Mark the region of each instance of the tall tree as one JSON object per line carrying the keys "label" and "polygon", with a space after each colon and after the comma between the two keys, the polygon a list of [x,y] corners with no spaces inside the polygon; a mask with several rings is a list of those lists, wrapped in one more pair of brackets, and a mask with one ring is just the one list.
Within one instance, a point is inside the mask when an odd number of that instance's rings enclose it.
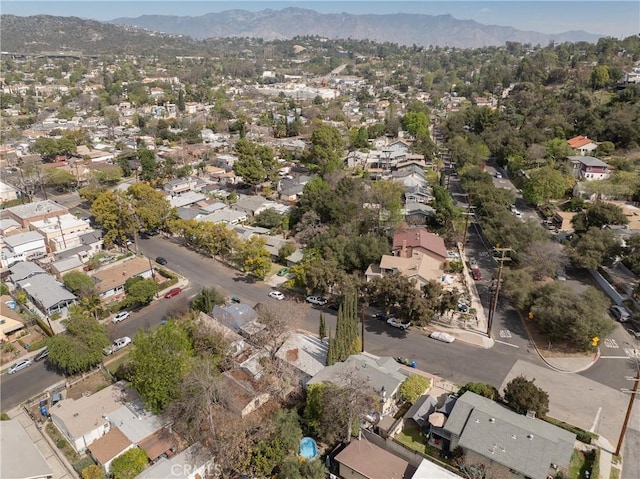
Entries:
{"label": "tall tree", "polygon": [[549,410],[549,400],[547,392],[534,385],[535,380],[529,380],[522,376],[518,376],[510,381],[505,388],[504,395],[504,399],[507,405],[516,412],[520,414],[525,414],[531,410],[535,412],[537,417],[544,418]]}
{"label": "tall tree", "polygon": [[344,152],[342,138],[340,132],[333,126],[322,124],[315,129],[311,137],[311,146],[309,158],[311,162],[319,166],[321,172],[325,173],[337,170],[342,169]]}
{"label": "tall tree", "polygon": [[141,394],[150,410],[157,413],[161,411],[168,403],[181,395],[180,382],[191,366],[192,346],[188,335],[182,324],[173,320],[154,330],[140,330],[136,335],[130,355],[133,372],[131,380],[132,384]]}
{"label": "tall tree", "polygon": [[49,352],[48,360],[53,364],[69,374],[74,374],[86,371],[100,363],[103,357],[103,348],[107,347],[109,343],[106,328],[94,318],[86,315],[78,306],[70,306],[68,318],[64,320],[67,332],[52,337],[47,340],[47,345]]}

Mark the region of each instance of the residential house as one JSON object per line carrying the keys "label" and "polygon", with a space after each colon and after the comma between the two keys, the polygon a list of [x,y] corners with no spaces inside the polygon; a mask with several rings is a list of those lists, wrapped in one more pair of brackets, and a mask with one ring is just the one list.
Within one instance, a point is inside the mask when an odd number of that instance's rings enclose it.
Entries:
{"label": "residential house", "polygon": [[192,191],[196,191],[198,184],[202,181],[197,178],[193,177],[187,177],[185,178],[180,178],[166,182],[163,186],[163,190],[167,193],[172,196],[180,195],[184,193]]}
{"label": "residential house", "polygon": [[412,188],[419,187],[426,188],[428,185],[424,168],[418,166],[412,163],[411,165],[401,170],[392,171],[392,178],[393,180],[402,184],[407,188]]}
{"label": "residential house", "polygon": [[226,170],[232,170],[235,163],[239,158],[235,155],[229,154],[224,154],[222,155],[217,155],[215,161],[216,165],[225,169]]}
{"label": "residential house", "polygon": [[261,236],[265,241],[265,248],[269,253],[273,261],[277,261],[279,258],[280,251],[283,246],[287,244],[296,245],[290,241],[279,236],[273,236],[263,235]]}
{"label": "residential house", "polygon": [[6,183],[0,181],[0,204],[1,204],[18,199],[18,190],[12,186]]}
{"label": "residential house", "polygon": [[198,203],[206,200],[207,198],[204,194],[193,191],[188,191],[178,195],[174,196],[170,196],[168,199],[169,204],[173,207],[179,208],[184,207]]}
{"label": "residential house", "polygon": [[414,421],[420,428],[424,427],[427,423],[429,415],[436,411],[438,399],[429,395],[421,395],[412,405],[406,413],[403,419],[404,419],[405,426],[409,420]]}
{"label": "residential house", "polygon": [[145,279],[153,277],[153,267],[149,259],[140,257],[134,257],[108,267],[99,270],[93,273],[93,277],[96,282],[96,291],[102,300],[114,300],[125,295],[124,286],[127,280],[134,277],[141,277]]}
{"label": "residential house", "polygon": [[328,349],[328,343],[320,339],[315,336],[304,333],[292,333],[285,341],[276,353],[276,358],[294,369],[299,377],[301,385],[305,385],[310,379],[321,371],[325,367]]}
{"label": "residential house", "polygon": [[176,450],[178,443],[177,439],[171,431],[169,422],[160,416],[153,414],[146,409],[141,399],[137,399],[108,414],[112,428],[117,428],[127,439],[131,443],[145,450],[150,461],[155,461],[163,454],[170,454]]}
{"label": "residential house", "polygon": [[433,200],[432,191],[430,187],[418,186],[410,186],[405,189],[404,196],[406,204],[413,203],[429,204]]}
{"label": "residential house", "polygon": [[49,411],[53,423],[68,440],[74,449],[79,453],[83,452],[95,441],[109,432],[113,428],[108,415],[117,410],[127,403],[140,397],[135,391],[128,388],[120,382],[87,396],[83,396],[78,399],[66,398],[52,406]]}
{"label": "residential house", "polygon": [[312,177],[305,175],[301,175],[291,179],[285,178],[279,180],[276,189],[279,195],[279,197],[282,201],[293,202],[297,201],[302,196],[305,186]]}
{"label": "residential house", "polygon": [[62,281],[65,274],[75,271],[82,272],[84,267],[84,263],[82,261],[77,255],[73,255],[73,256],[53,262],[50,266],[52,275],[53,273],[59,281]]}
{"label": "residential house", "polygon": [[597,180],[603,180],[609,178],[611,172],[611,168],[608,164],[597,158],[589,156],[568,156],[571,166],[572,174],[577,178],[581,180],[583,179],[588,181]]}
{"label": "residential house", "polygon": [[582,156],[588,155],[592,152],[598,148],[598,143],[592,140],[585,136],[579,135],[567,140],[568,146],[573,149],[577,151]]}
{"label": "residential house", "polygon": [[254,216],[266,210],[271,209],[280,214],[286,214],[291,207],[268,200],[260,196],[254,196],[242,195],[237,199],[239,200],[230,207],[233,209],[243,211],[252,216]]}
{"label": "residential house", "polygon": [[411,479],[460,479],[461,476],[437,464],[426,459],[423,459],[418,466]]}
{"label": "residential house", "polygon": [[198,326],[201,328],[206,328],[221,335],[228,342],[231,355],[235,357],[237,356],[247,349],[248,346],[244,338],[233,330],[214,318],[202,312],[200,312],[198,320],[199,320]]}
{"label": "residential house", "polygon": [[24,291],[33,304],[45,315],[51,315],[55,313],[66,314],[67,307],[76,301],[76,296],[69,291],[51,276],[47,274],[38,274],[26,279],[16,282],[17,288]]}
{"label": "residential house", "polygon": [[21,231],[21,226],[18,222],[13,219],[9,218],[0,218],[0,235],[5,236]]}
{"label": "residential house", "polygon": [[112,461],[130,449],[137,447],[117,428],[111,428],[107,433],[97,439],[89,445],[87,449],[89,454],[95,461],[102,468],[106,474],[109,474]]}
{"label": "residential house", "polygon": [[19,223],[23,228],[27,228],[31,222],[59,216],[68,213],[68,209],[63,206],[50,200],[41,201],[14,206],[5,210],[8,217],[12,218]]}
{"label": "residential house", "polygon": [[28,261],[22,261],[14,263],[9,269],[10,273],[9,277],[14,284],[20,281],[30,278],[36,275],[47,275],[46,271],[42,268],[36,263]]}
{"label": "residential house", "polygon": [[468,391],[458,398],[443,427],[444,434],[443,443],[450,452],[459,446],[465,451],[466,460],[470,463],[482,463],[489,464],[496,475],[507,477],[525,477],[533,479],[546,479],[568,469],[576,439],[576,435],[539,419],[515,413],[498,403]]}
{"label": "residential house", "polygon": [[254,335],[263,330],[265,326],[258,322],[258,316],[255,310],[246,304],[238,303],[222,307],[220,306],[215,306],[212,311],[211,316],[218,321],[236,333],[246,338],[249,338]]}
{"label": "residential house", "polygon": [[52,469],[45,459],[42,454],[18,419],[12,419],[0,421],[0,477],[4,478],[19,479],[48,479],[53,478],[54,474]]}
{"label": "residential house", "polygon": [[16,312],[17,306],[15,301],[10,295],[2,295],[0,298],[0,344],[10,340],[12,334],[23,329],[25,326],[20,315]]}
{"label": "residential house", "polygon": [[359,354],[350,356],[347,360],[322,369],[307,382],[307,386],[320,383],[331,383],[339,386],[343,384],[346,376],[354,374],[367,384],[380,397],[382,416],[393,413],[396,409],[397,393],[399,387],[408,375],[392,357],[377,357],[364,352]]}
{"label": "residential house", "polygon": [[215,467],[212,456],[199,444],[194,444],[180,453],[171,457],[162,457],[154,464],[138,475],[135,479],[199,479],[210,476],[209,471],[213,477],[215,471]]}
{"label": "residential house", "polygon": [[270,393],[261,391],[255,385],[254,379],[250,373],[240,369],[233,369],[235,370],[225,371],[222,375],[222,386],[232,399],[229,403],[231,411],[237,413],[240,417],[244,417],[250,414],[264,404],[270,400]]}
{"label": "residential house", "polygon": [[409,228],[400,231],[395,234],[393,238],[392,253],[395,256],[410,258],[417,254],[427,255],[437,260],[447,260],[447,250],[443,239],[439,236],[430,232],[424,228]]}
{"label": "residential house", "polygon": [[27,258],[37,253],[47,253],[47,248],[44,236],[35,231],[27,231],[29,232],[19,233],[9,236],[4,237],[3,240],[5,245],[13,256]]}
{"label": "residential house", "polygon": [[412,478],[416,470],[410,463],[386,450],[365,439],[353,440],[341,451],[335,456],[334,460],[338,466],[338,477],[342,479],[351,479]]}
{"label": "residential house", "polygon": [[392,250],[392,255],[383,255],[379,264],[371,264],[365,272],[366,281],[392,273],[399,273],[413,281],[417,289],[421,289],[426,283],[432,280],[441,281],[445,265],[448,260],[447,251],[443,239],[437,235],[429,232],[424,228],[412,228],[398,232],[394,236]]}
{"label": "residential house", "polygon": [[[55,258],[58,260],[76,256],[85,264],[91,257],[103,250],[103,242],[102,231],[92,229],[73,238],[65,238],[67,249],[59,250],[55,252]],[[56,241],[60,241],[59,237]]]}
{"label": "residential house", "polygon": [[54,218],[47,218],[37,221],[32,221],[30,225],[30,229],[39,233],[44,236],[49,251],[53,252],[80,245],[80,236],[85,233],[91,231],[92,229],[88,221],[82,220],[70,214],[64,214]]}
{"label": "residential house", "polygon": [[196,219],[199,221],[217,223],[222,223],[230,225],[235,225],[244,222],[248,220],[248,215],[244,212],[235,210],[229,207],[225,207],[207,215],[197,217]]}

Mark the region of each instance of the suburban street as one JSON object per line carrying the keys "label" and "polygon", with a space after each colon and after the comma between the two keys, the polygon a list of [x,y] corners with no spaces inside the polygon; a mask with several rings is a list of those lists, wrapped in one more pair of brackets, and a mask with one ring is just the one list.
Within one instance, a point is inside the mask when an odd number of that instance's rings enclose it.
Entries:
{"label": "suburban street", "polygon": [[[639,344],[620,324],[612,335],[601,342],[601,359],[588,370],[578,374],[557,373],[548,368],[534,350],[518,314],[502,299],[499,303],[493,326],[494,348],[485,349],[459,341],[448,344],[429,339],[428,332],[413,328],[406,332],[391,327],[367,313],[365,321],[365,350],[376,355],[408,358],[417,362],[417,367],[461,385],[467,382],[486,382],[502,388],[517,373],[536,379],[536,384],[550,393],[551,413],[564,419],[571,418],[575,424],[587,429],[592,427],[613,442],[617,439],[628,398],[620,389],[631,389],[632,383],[627,378],[635,373],[634,345]],[[168,267],[187,278],[190,284],[183,293],[172,299],[161,298],[117,325],[109,327],[111,337],[134,336],[138,329],[157,326],[178,306],[191,298],[203,287],[213,286],[229,297],[235,294],[242,302],[252,305],[276,301],[266,295],[273,289],[266,283],[247,280],[244,275],[210,258],[206,258],[172,240],[155,237],[138,241],[139,249],[151,258],[162,256],[168,260]],[[47,368],[47,362],[40,362],[12,376],[3,375],[0,402],[2,411],[14,406],[65,378]],[[486,310],[488,303],[488,285],[497,265],[472,225],[468,234],[467,254],[477,257],[484,279],[478,282],[478,291]],[[288,298],[277,305],[284,310],[289,302],[295,308],[305,308],[299,327],[315,334],[318,329],[320,312],[324,311],[329,327],[335,328],[335,311],[308,305]],[[627,446],[640,442],[640,423],[631,422]],[[584,395],[585,390],[598,392]],[[587,401],[582,408],[579,401]]]}

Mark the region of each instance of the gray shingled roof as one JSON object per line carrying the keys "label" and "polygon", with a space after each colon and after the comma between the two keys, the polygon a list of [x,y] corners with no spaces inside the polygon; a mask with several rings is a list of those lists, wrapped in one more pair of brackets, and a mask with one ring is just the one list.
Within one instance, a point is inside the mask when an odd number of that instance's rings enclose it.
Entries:
{"label": "gray shingled roof", "polygon": [[43,308],[48,309],[62,302],[71,301],[75,300],[76,296],[70,292],[61,285],[52,277],[47,274],[38,274],[34,276],[17,282],[17,285],[24,290],[33,298],[41,304]]}
{"label": "gray shingled roof", "polygon": [[14,284],[17,282],[36,274],[46,274],[45,270],[43,269],[37,264],[33,262],[21,261],[13,264],[10,268],[10,278]]}
{"label": "gray shingled roof", "polygon": [[423,426],[428,419],[429,415],[434,412],[437,405],[437,399],[429,395],[423,395],[418,398],[405,415],[405,417],[413,419],[419,426]]}
{"label": "gray shingled roof", "polygon": [[590,156],[570,156],[567,158],[571,161],[576,161],[581,163],[586,166],[597,167],[608,167],[609,165],[601,160],[597,158]]}
{"label": "gray shingled roof", "polygon": [[353,371],[362,379],[366,381],[378,393],[385,391],[387,395],[393,394],[401,384],[408,376],[400,370],[400,366],[391,358],[375,358],[365,353],[358,354],[350,356],[346,361],[337,363],[331,366],[326,367],[313,377],[307,384],[329,383],[339,385],[343,382],[346,373]]}
{"label": "gray shingled roof", "polygon": [[477,453],[533,479],[546,479],[552,463],[564,468],[568,467],[576,438],[575,435],[541,420],[518,414],[491,400],[467,391],[463,396],[458,399],[444,427],[445,431],[460,437],[459,446]]}

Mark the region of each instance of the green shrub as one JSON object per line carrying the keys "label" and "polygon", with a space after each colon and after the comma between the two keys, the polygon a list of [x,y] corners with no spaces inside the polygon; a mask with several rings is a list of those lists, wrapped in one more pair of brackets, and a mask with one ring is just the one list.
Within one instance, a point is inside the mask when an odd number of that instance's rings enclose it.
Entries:
{"label": "green shrub", "polygon": [[592,440],[597,439],[598,435],[594,433],[584,430],[578,427],[550,417],[546,416],[543,420],[568,431],[575,434],[578,440],[586,444],[591,444]]}
{"label": "green shrub", "polygon": [[168,271],[162,268],[158,268],[157,272],[162,276],[165,278],[170,279],[176,278],[176,276]]}
{"label": "green shrub", "polygon": [[2,345],[2,351],[6,353],[9,353],[14,351],[15,350],[15,346],[11,343],[7,342]]}
{"label": "green shrub", "polygon": [[43,348],[48,345],[47,344],[47,339],[49,338],[45,338],[41,340],[33,343],[29,345],[29,350],[31,351],[35,351]]}
{"label": "green shrub", "polygon": [[56,446],[60,449],[64,449],[67,443],[67,441],[63,439],[58,439],[56,442]]}

